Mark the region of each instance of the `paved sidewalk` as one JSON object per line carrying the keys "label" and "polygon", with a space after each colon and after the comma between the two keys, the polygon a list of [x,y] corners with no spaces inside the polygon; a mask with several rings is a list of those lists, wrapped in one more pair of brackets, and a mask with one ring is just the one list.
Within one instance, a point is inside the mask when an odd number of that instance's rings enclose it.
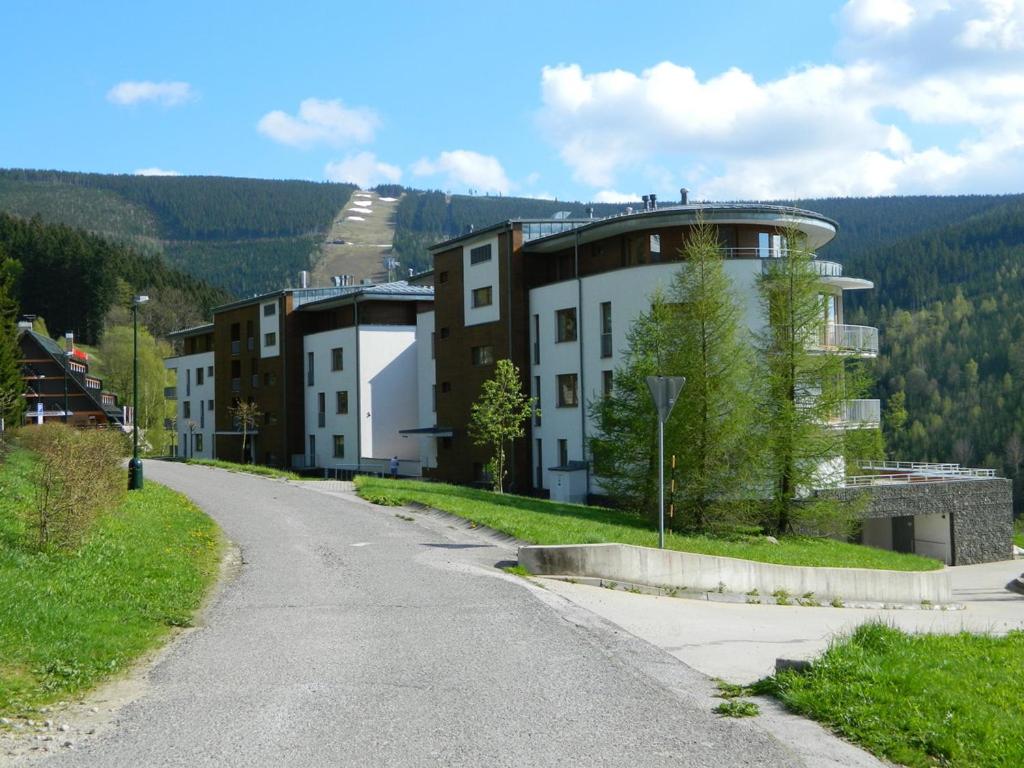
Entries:
{"label": "paved sidewalk", "polygon": [[951,568],[955,600],[965,605],[964,611],[889,610],[734,604],[636,594],[546,579],[540,580],[548,589],[605,618],[666,651],[703,673],[737,683],[749,683],[773,673],[776,657],[810,659],[825,650],[832,638],[870,620],[884,621],[907,631],[952,633],[964,630],[1000,634],[1013,630],[1024,630],[1024,594],[1006,588],[1024,569],[1024,560]]}

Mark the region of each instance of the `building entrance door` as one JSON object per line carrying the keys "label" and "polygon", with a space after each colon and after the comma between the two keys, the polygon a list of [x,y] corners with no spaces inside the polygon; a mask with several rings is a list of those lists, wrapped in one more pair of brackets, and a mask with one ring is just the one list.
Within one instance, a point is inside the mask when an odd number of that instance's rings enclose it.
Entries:
{"label": "building entrance door", "polygon": [[892,519],[892,549],[897,552],[910,553],[914,553],[914,520],[913,516],[901,516]]}

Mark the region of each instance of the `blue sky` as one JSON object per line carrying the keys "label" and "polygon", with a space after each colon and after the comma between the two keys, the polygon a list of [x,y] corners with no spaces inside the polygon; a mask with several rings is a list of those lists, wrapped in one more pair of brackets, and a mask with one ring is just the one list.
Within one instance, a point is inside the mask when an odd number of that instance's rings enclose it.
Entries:
{"label": "blue sky", "polygon": [[6,39],[0,53],[6,96],[0,118],[0,166],[128,173],[141,171],[357,181],[366,185],[390,180],[416,187],[615,201],[651,190],[672,199],[681,185],[708,199],[837,195],[1022,191],[1024,172],[1024,3],[1013,0],[802,0],[620,3],[616,2],[424,3],[394,2],[21,3],[5,10]]}

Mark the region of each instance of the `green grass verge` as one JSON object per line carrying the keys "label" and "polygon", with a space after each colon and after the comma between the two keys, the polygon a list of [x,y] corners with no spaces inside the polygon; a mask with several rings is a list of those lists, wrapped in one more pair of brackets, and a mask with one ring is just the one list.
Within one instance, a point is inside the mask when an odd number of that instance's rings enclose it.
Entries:
{"label": "green grass verge", "polygon": [[1016,632],[1002,638],[967,634],[949,635],[908,635],[885,625],[867,624],[836,643],[806,672],[785,671],[757,685],[759,690],[777,695],[790,709],[824,723],[843,736],[892,761],[915,768],[942,766],[981,768],[1015,768],[1024,765],[1024,698],[1019,687],[1024,676],[1024,633]]}
{"label": "green grass verge", "polygon": [[1015,520],[1014,533],[1014,543],[1019,547],[1024,548],[1024,516]]}
{"label": "green grass verge", "polygon": [[187,626],[218,572],[224,542],[216,525],[184,496],[150,481],[143,490],[130,493],[116,511],[100,519],[79,551],[71,553],[41,552],[26,547],[22,511],[32,498],[31,455],[19,449],[0,465],[0,715],[24,715],[47,703],[72,695],[129,666],[140,654],[160,643],[172,627]]}
{"label": "green grass verge", "polygon": [[256,464],[244,464],[212,459],[188,459],[185,463],[190,464],[214,467],[229,471],[245,473],[290,480],[302,480],[300,476],[293,472]]}
{"label": "green grass verge", "polygon": [[[650,547],[657,546],[657,532],[641,517],[624,512],[605,508],[566,504],[445,484],[358,476],[356,480],[357,490],[364,499],[385,504],[418,502],[506,533],[524,541],[543,545],[617,542]],[[923,571],[941,568],[942,564],[936,560],[827,539],[790,536],[775,544],[760,536],[733,536],[727,537],[691,536],[667,533],[666,547],[674,550],[738,558],[785,565],[847,567],[909,571]]]}

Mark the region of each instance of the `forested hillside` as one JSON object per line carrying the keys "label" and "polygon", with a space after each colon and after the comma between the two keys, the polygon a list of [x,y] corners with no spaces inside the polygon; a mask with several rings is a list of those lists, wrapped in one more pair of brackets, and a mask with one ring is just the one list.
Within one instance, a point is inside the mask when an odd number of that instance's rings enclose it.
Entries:
{"label": "forested hillside", "polygon": [[38,215],[45,221],[79,227],[130,242],[155,254],[163,254],[172,265],[238,296],[294,284],[298,271],[309,268],[321,237],[339,209],[347,202],[355,186],[347,184],[194,176],[162,176],[112,175],[11,169],[0,171],[0,210],[26,217]]}
{"label": "forested hillside", "polygon": [[95,344],[100,338],[108,312],[118,303],[125,303],[133,293],[147,293],[152,300],[143,309],[145,322],[159,336],[174,327],[198,321],[207,316],[211,307],[230,298],[223,291],[212,288],[190,276],[169,268],[159,256],[142,254],[128,246],[82,230],[58,224],[45,224],[38,218],[28,220],[0,213],[0,246],[7,255],[20,263],[20,274],[13,294],[22,314],[41,315],[56,334],[72,330],[83,343]]}

